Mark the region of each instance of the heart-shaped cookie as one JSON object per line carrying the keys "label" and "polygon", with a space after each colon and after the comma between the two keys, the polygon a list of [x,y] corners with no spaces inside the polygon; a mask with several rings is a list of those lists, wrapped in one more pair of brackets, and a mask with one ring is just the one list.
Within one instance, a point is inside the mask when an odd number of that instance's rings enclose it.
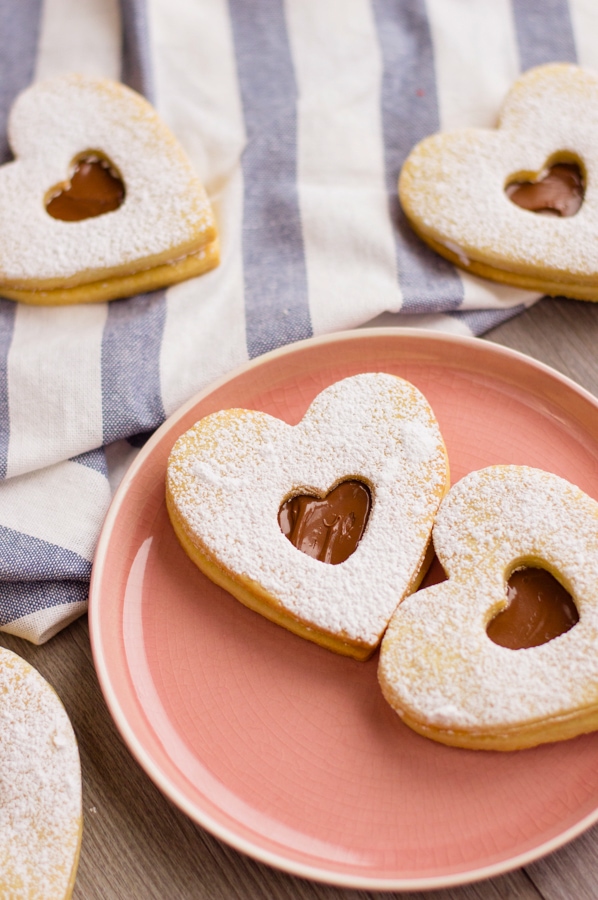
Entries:
{"label": "heart-shaped cookie", "polygon": [[[433,248],[459,266],[481,276],[552,295],[564,295],[579,299],[598,300],[598,248],[595,238],[598,216],[598,75],[573,65],[552,64],[529,70],[514,85],[506,98],[497,130],[468,128],[434,135],[423,140],[412,150],[401,171],[399,186],[400,202],[414,229]],[[514,197],[517,187],[526,182],[541,189],[544,199],[536,209],[556,214],[540,215],[533,205],[518,204]],[[577,184],[554,184],[555,169],[578,168]],[[563,190],[573,197],[573,203],[562,198]]]}
{"label": "heart-shaped cookie", "polygon": [[[435,513],[448,484],[448,465],[443,440],[431,408],[421,393],[410,383],[385,373],[368,373],[347,378],[328,387],[316,397],[300,423],[293,427],[264,413],[239,409],[225,410],[202,419],[176,442],[168,462],[167,501],[170,517],[181,544],[197,565],[211,578],[251,608],[292,631],[340,653],[364,660],[374,651],[397,604],[420,582]],[[321,501],[340,484],[352,481],[364,486],[372,499],[363,534],[346,560],[332,565],[295,547],[283,531],[288,501],[301,495]],[[326,557],[325,542],[337,541],[334,534],[353,529],[354,506],[347,515],[336,510],[326,518],[326,533],[315,538]]]}
{"label": "heart-shaped cookie", "polygon": [[[10,298],[36,304],[95,302],[160,287],[205,271],[218,263],[218,247],[214,218],[203,187],[180,145],[146,100],[120,83],[77,75],[68,75],[32,85],[17,98],[9,116],[9,138],[16,160],[0,167],[0,294]],[[73,214],[73,195],[83,192],[84,204]]]}
{"label": "heart-shaped cookie", "polygon": [[[382,643],[378,676],[386,699],[412,729],[445,744],[478,749],[511,750],[569,738],[598,727],[598,504],[578,488],[552,474],[528,467],[496,466],[471,473],[453,487],[440,507],[433,533],[435,550],[449,579],[407,598],[395,613]],[[553,636],[548,632],[540,643],[531,635],[522,649],[512,649],[515,644],[497,643],[491,627],[509,603],[507,585],[514,571],[531,572],[538,568],[550,573],[571,596],[574,604]]]}
{"label": "heart-shaped cookie", "polygon": [[47,900],[67,900],[71,896],[76,874],[82,830],[81,783],[79,759],[76,741],[68,716],[54,690],[27,662],[8,650],[0,648],[0,764],[2,787],[0,794],[0,896],[17,900],[32,898]]}

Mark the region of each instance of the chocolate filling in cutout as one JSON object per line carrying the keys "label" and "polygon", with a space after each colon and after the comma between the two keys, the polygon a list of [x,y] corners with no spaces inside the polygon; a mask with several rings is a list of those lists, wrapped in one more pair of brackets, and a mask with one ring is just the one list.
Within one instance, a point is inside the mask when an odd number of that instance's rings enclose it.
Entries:
{"label": "chocolate filling in cutout", "polygon": [[124,184],[116,169],[109,160],[91,153],[78,159],[68,182],[52,191],[49,199],[46,203],[46,211],[54,218],[66,221],[78,221],[98,216],[117,209],[122,205],[125,195]]}
{"label": "chocolate filling in cutout", "polygon": [[507,185],[505,192],[511,201],[522,208],[539,214],[560,217],[570,217],[575,215],[579,210],[583,202],[585,189],[582,171],[579,165],[575,163],[559,163],[550,167],[544,177],[534,182],[513,182]]}
{"label": "chocolate filling in cutout", "polygon": [[371,493],[365,483],[352,479],[340,483],[323,498],[306,495],[297,495],[284,502],[278,512],[278,521],[282,532],[294,546],[302,552],[323,562],[335,565],[342,563],[354,552],[365,530],[371,507]]}
{"label": "chocolate filling in cutout", "polygon": [[569,631],[579,621],[579,613],[569,592],[545,569],[533,567],[523,567],[514,571],[508,581],[506,591],[509,605],[492,619],[487,627],[488,637],[495,643],[510,649],[525,649],[541,645]]}

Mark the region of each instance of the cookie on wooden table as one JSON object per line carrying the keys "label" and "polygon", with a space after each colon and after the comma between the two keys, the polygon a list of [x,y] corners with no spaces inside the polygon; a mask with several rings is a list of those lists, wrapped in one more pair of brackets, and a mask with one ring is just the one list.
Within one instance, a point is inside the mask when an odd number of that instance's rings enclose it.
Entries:
{"label": "cookie on wooden table", "polygon": [[77,742],[68,717],[56,693],[34,668],[16,654],[0,647],[0,896],[13,900],[67,900],[71,896],[75,880],[82,833],[81,780]]}

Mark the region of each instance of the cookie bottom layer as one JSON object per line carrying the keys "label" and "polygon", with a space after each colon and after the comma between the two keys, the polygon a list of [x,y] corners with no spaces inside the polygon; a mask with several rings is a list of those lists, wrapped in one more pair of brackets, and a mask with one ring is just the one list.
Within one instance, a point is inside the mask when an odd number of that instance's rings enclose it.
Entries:
{"label": "cookie bottom layer", "polygon": [[74,856],[69,882],[64,896],[64,900],[71,900],[76,881],[80,856],[81,847],[83,832],[83,821],[82,818],[79,831],[78,843],[75,858]]}
{"label": "cookie bottom layer", "polygon": [[550,296],[562,296],[573,299],[598,302],[598,277],[595,285],[573,281],[558,281],[525,274],[495,267],[486,263],[470,259],[466,263],[464,257],[459,255],[444,245],[431,238],[410,223],[418,235],[435,251],[458,267],[474,275],[519,288],[536,292]]}
{"label": "cookie bottom layer", "polygon": [[[542,744],[566,740],[598,730],[598,707],[591,707],[580,713],[575,713],[568,716],[540,721],[523,727],[503,731],[471,732],[436,728],[401,712],[391,703],[404,724],[420,735],[446,745],[465,749],[478,750],[511,751],[531,748]],[[386,699],[390,701],[385,685],[381,682],[381,688]]]}
{"label": "cookie bottom layer", "polygon": [[219,262],[219,243],[217,239],[197,252],[175,261],[125,275],[79,285],[70,288],[47,290],[22,290],[0,287],[0,296],[30,305],[53,306],[104,302],[162,288],[200,275],[217,266]]}
{"label": "cookie bottom layer", "polygon": [[[350,657],[358,661],[367,661],[378,647],[378,643],[373,645],[320,630],[293,616],[279,604],[275,597],[269,594],[259,585],[240,576],[235,576],[217,564],[192,541],[177,511],[171,493],[167,490],[166,499],[169,516],[178,540],[189,557],[210,580],[227,591],[247,607],[291,632],[338,654]],[[430,541],[416,577],[406,593],[412,593],[418,588],[433,558],[433,549]]]}

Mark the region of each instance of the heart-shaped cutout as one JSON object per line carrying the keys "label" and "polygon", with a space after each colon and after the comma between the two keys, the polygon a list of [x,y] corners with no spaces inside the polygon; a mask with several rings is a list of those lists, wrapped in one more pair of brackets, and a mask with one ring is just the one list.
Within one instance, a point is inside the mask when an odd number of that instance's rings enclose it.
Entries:
{"label": "heart-shaped cutout", "polygon": [[98,216],[117,209],[122,205],[125,195],[125,187],[121,177],[113,163],[105,157],[90,153],[84,153],[74,162],[69,180],[65,184],[57,185],[48,192],[46,208],[51,217],[65,221],[78,221]]}
{"label": "heart-shaped cutout", "polygon": [[353,479],[341,482],[322,498],[299,493],[286,501],[280,508],[278,518],[281,531],[297,549],[311,557],[333,565],[341,564],[355,552],[367,525],[371,506],[371,494],[369,488],[361,482]]}
{"label": "heart-shaped cutout", "polygon": [[582,206],[584,195],[584,180],[580,166],[575,163],[558,163],[549,167],[545,174],[532,181],[512,180],[504,190],[511,201],[520,207],[538,214],[565,217],[574,216]]}
{"label": "heart-shaped cutout", "polygon": [[[381,646],[379,679],[385,698],[411,728],[442,743],[474,749],[512,750],[572,737],[598,728],[598,503],[573,485],[552,474],[534,468],[504,465],[472,472],[452,487],[438,511],[433,533],[434,547],[448,579],[407,597],[394,613]],[[519,650],[494,642],[488,624],[509,619],[507,581],[511,592],[527,591],[537,606],[538,589],[554,588],[550,575],[558,576],[557,603],[565,607],[563,632]],[[524,632],[529,626],[529,607],[522,624]]]}
{"label": "heart-shaped cutout", "polygon": [[495,643],[511,649],[524,649],[542,645],[569,631],[579,620],[579,614],[571,595],[549,571],[538,567],[522,567],[514,570],[507,583],[507,597],[509,605],[491,620],[487,628],[488,637]]}
{"label": "heart-shaped cutout", "polygon": [[[295,427],[258,411],[236,409],[219,411],[199,421],[175,443],[168,464],[166,500],[170,517],[182,546],[201,570],[246,605],[297,634],[343,654],[365,660],[375,649],[397,604],[419,584],[436,510],[448,484],[448,460],[438,425],[426,398],[410,383],[386,373],[365,373],[331,384],[314,399],[302,420]],[[356,551],[340,565],[328,565],[297,549],[282,531],[292,531],[293,501],[281,514],[281,500],[307,494],[317,510],[330,486],[336,487],[341,479],[344,485],[356,481],[363,506],[371,493],[370,514]],[[349,521],[327,505],[326,526],[322,528],[323,547],[330,533]]]}
{"label": "heart-shaped cutout", "polygon": [[[588,111],[598,108],[598,74],[570,64],[550,64],[530,69],[515,82],[506,98],[497,128],[464,128],[427,137],[413,148],[402,168],[399,181],[399,200],[413,228],[432,248],[458,266],[474,274],[542,293],[598,301],[598,192],[594,175],[598,165],[598,124]],[[522,215],[521,205],[549,214],[545,215]]]}

